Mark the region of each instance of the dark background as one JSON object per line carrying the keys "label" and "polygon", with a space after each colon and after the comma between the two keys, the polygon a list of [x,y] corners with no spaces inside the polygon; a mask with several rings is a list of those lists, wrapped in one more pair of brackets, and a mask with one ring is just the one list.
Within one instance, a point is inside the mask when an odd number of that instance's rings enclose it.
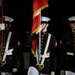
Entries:
{"label": "dark background", "polygon": [[[68,23],[66,21],[68,17],[75,15],[75,5],[73,0],[68,0],[70,1],[66,0],[67,1],[63,0],[49,0],[49,7],[43,10],[42,9],[42,13],[41,15],[47,16],[51,18],[51,22],[50,23],[51,25],[49,27],[49,32],[53,33],[56,37],[58,39],[60,39],[62,35],[63,34],[67,32],[69,30],[65,29],[65,28]],[[8,0],[3,0],[4,2],[4,15],[11,16],[13,18],[14,18],[13,26],[14,30],[18,32],[19,33],[23,32],[24,33],[27,31],[31,31],[32,21],[32,1],[34,0],[10,0],[6,1]]]}
{"label": "dark background", "polygon": [[[31,50],[26,46],[26,42],[27,40],[29,35],[30,35],[32,24],[32,1],[34,0],[3,0],[3,9],[4,7],[3,11],[4,15],[9,16],[15,19],[14,20],[14,21],[12,25],[13,30],[17,32],[19,35],[22,46],[22,51],[24,52],[28,52]],[[51,18],[50,25],[48,29],[49,32],[55,35],[56,38],[58,42],[57,57],[59,57],[59,42],[61,38],[63,35],[63,34],[67,33],[70,29],[69,27],[67,18],[71,16],[74,16],[75,14],[75,2],[72,0],[49,0],[49,7],[43,10],[42,9],[41,15],[50,17]]]}

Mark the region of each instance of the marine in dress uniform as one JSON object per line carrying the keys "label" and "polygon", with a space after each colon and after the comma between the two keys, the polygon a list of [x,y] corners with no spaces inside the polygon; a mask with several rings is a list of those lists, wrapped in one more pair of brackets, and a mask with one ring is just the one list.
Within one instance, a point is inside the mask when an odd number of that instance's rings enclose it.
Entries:
{"label": "marine in dress uniform", "polygon": [[20,58],[19,57],[20,53],[18,45],[18,36],[15,34],[17,33],[15,33],[11,31],[10,32],[10,27],[12,22],[14,19],[8,16],[2,16],[4,17],[4,21],[3,22],[5,26],[4,28],[6,29],[0,30],[0,33],[3,35],[0,36],[1,40],[1,48],[0,48],[2,52],[1,55],[0,63],[1,71],[1,75],[12,75],[12,74],[17,72],[20,64]]}
{"label": "marine in dress uniform", "polygon": [[47,28],[49,24],[48,23],[50,20],[50,18],[43,16],[42,15],[41,22],[41,28],[36,32],[31,35],[28,41],[29,44],[33,39],[40,37],[39,36],[39,32],[41,32],[41,46],[40,44],[41,48],[40,53],[41,55],[41,59],[40,64],[37,63],[38,55],[36,50],[36,54],[33,55],[32,53],[33,56],[31,58],[30,66],[28,70],[28,75],[40,75],[38,74],[43,75],[50,75],[51,72],[51,75],[55,75],[56,64],[55,63],[56,59],[55,58],[55,54],[56,52],[55,51],[57,46],[57,42],[55,36],[54,35],[47,32]]}
{"label": "marine in dress uniform", "polygon": [[69,17],[68,19],[70,23],[71,30],[72,31],[68,33],[63,36],[60,42],[60,64],[61,62],[60,66],[61,72],[60,70],[61,74],[62,75],[63,69],[65,72],[64,71],[65,75],[75,75],[75,16],[71,16],[73,17]]}

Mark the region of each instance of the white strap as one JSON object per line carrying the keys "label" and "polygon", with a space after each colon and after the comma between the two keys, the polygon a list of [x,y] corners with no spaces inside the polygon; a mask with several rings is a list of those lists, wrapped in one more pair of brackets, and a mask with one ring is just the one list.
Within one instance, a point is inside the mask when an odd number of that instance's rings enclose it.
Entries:
{"label": "white strap", "polygon": [[[6,55],[12,54],[11,53],[10,54],[8,48],[9,47],[9,42],[10,42],[11,34],[12,34],[12,32],[9,32],[9,34],[8,34],[7,42],[6,42],[6,48],[5,48],[5,52],[3,56],[3,61],[5,61],[6,58]],[[10,52],[12,52],[12,50],[10,50]],[[8,53],[9,53],[9,54]]]}
{"label": "white strap", "polygon": [[48,36],[48,37],[46,45],[44,52],[42,59],[41,64],[43,64],[46,57],[47,51],[49,46],[51,35],[50,33]]}
{"label": "white strap", "polygon": [[[41,64],[43,64],[45,59],[46,57],[47,59],[50,55],[49,56],[50,52],[48,54],[47,51],[48,49],[51,36],[51,34],[48,35],[47,43],[45,48],[44,53],[45,54],[39,56],[42,58]],[[33,56],[36,57],[37,63],[38,64],[39,64],[38,60],[38,56],[37,51],[36,49],[36,55]]]}
{"label": "white strap", "polygon": [[13,49],[9,49],[11,50],[7,50],[6,55],[12,55]]}
{"label": "white strap", "polygon": [[[36,51],[36,55],[33,56],[36,57],[37,64],[39,64],[39,62],[38,59],[39,61],[38,54],[37,50],[38,50],[37,48]],[[40,56],[39,55],[39,57],[40,57]]]}
{"label": "white strap", "polygon": [[1,75],[12,75],[12,72],[1,72]]}
{"label": "white strap", "polygon": [[50,56],[50,52],[49,52],[47,53],[45,54],[47,55],[41,55],[42,59],[43,57],[48,58]]}

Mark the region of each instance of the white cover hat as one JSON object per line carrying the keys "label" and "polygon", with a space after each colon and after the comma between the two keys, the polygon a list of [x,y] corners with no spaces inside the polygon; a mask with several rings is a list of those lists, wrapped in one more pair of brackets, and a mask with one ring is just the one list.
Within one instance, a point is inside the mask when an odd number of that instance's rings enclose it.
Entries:
{"label": "white cover hat", "polygon": [[4,21],[11,22],[14,20],[14,19],[8,16],[3,16],[4,20]]}
{"label": "white cover hat", "polygon": [[43,16],[41,17],[41,21],[46,21],[46,22],[50,21],[50,18]]}
{"label": "white cover hat", "polygon": [[72,22],[70,21],[75,21],[75,16],[72,16],[68,18],[69,21]]}

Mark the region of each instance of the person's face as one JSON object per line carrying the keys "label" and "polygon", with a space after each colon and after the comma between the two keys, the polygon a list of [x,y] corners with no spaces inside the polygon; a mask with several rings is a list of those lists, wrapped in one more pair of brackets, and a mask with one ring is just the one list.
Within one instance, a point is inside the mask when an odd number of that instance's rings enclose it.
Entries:
{"label": "person's face", "polygon": [[5,25],[5,29],[8,30],[9,30],[9,29],[11,25],[10,26],[7,22]]}
{"label": "person's face", "polygon": [[70,25],[72,32],[74,32],[75,34],[75,22],[73,23],[70,24]]}
{"label": "person's face", "polygon": [[46,23],[45,22],[42,26],[43,31],[41,32],[46,32],[47,30],[48,24]]}

